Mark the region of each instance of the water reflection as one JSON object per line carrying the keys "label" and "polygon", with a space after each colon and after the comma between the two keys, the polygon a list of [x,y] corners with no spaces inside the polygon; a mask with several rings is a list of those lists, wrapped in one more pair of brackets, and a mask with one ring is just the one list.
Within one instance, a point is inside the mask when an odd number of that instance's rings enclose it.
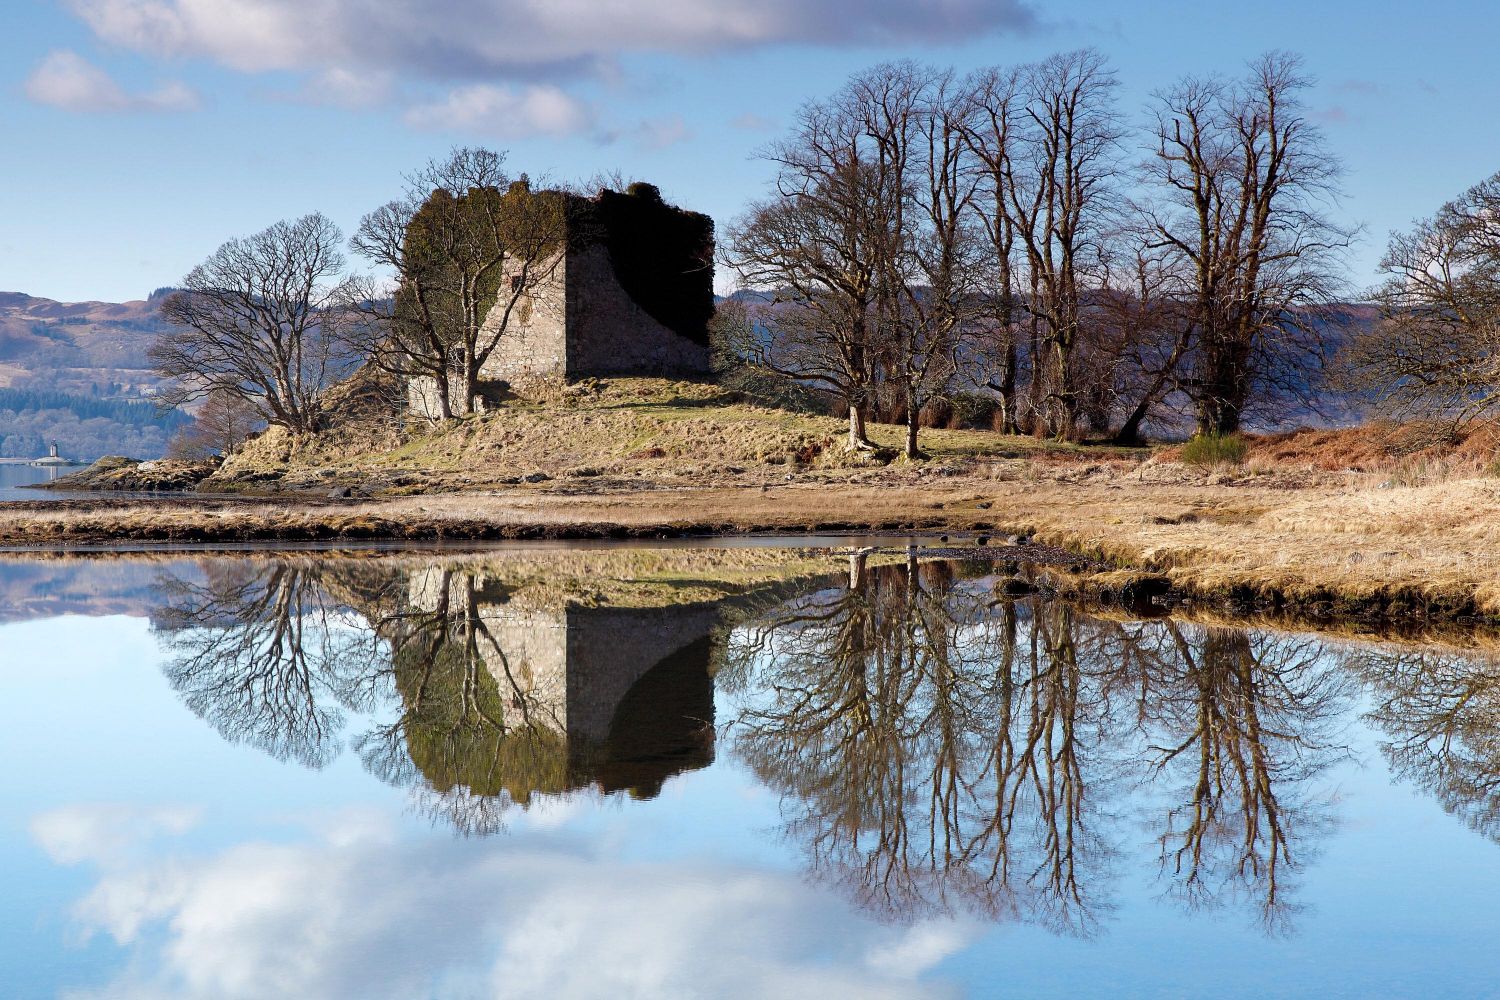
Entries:
{"label": "water reflection", "polygon": [[342,749],[339,740],[349,710],[358,710],[367,698],[381,660],[372,632],[354,626],[349,609],[334,598],[327,585],[337,572],[311,559],[207,563],[201,580],[167,574],[159,583],[164,602],[153,614],[153,625],[172,657],[163,668],[168,680],[187,706],[216,729],[227,741],[249,743],[279,759],[291,759],[312,767],[322,767]]}
{"label": "water reflection", "polygon": [[[586,787],[651,799],[670,776],[711,764],[714,755],[713,650],[723,615],[741,592],[765,592],[767,583],[706,589],[699,583],[578,600],[579,594],[553,585],[520,585],[506,563],[388,564],[308,558],[213,565],[199,580],[170,574],[160,582],[166,602],[153,613],[153,624],[170,656],[164,671],[185,704],[227,738],[312,767],[322,767],[348,746],[356,750],[369,771],[391,784],[411,788],[424,808],[468,833],[498,830],[506,810],[545,795]],[[364,727],[346,734],[351,716]]]}
{"label": "water reflection", "polygon": [[1349,757],[1347,732],[1365,681],[1380,693],[1371,718],[1389,737],[1384,748],[1395,767],[1491,837],[1500,829],[1500,670],[1490,660],[1434,652],[1331,646],[1311,637],[1156,619],[1143,621],[1038,598],[1012,599],[987,565],[920,560],[912,555],[851,555],[846,572],[796,559],[748,576],[743,565],[605,573],[583,561],[561,575],[501,560],[379,560],[296,558],[233,561],[163,578],[153,623],[170,656],[165,672],[184,702],[226,738],[316,768],[351,748],[373,776],[409,791],[421,810],[466,834],[501,830],[509,811],[580,787],[650,799],[674,776],[712,764],[718,744],[780,797],[781,833],[811,875],[881,917],[901,921],[966,915],[1031,922],[1068,935],[1094,936],[1118,908],[1122,882],[1147,860],[1160,897],[1187,911],[1233,910],[1271,934],[1289,931],[1300,908],[1299,882],[1339,819],[1329,770]]}
{"label": "water reflection", "polygon": [[1245,900],[1268,929],[1281,927],[1294,908],[1288,877],[1331,823],[1332,792],[1317,779],[1345,754],[1337,732],[1356,692],[1351,680],[1310,641],[1162,621],[1113,621],[1062,603],[998,599],[988,579],[960,580],[951,564],[920,565],[913,559],[903,566],[852,566],[847,585],[800,597],[738,631],[730,645],[731,676],[748,705],[733,723],[735,750],[783,797],[787,836],[803,846],[810,870],[849,891],[862,904],[894,915],[961,910],[1035,920],[1055,929],[1090,934],[1113,908],[1114,872],[1131,843],[1128,819],[1146,825],[1157,845],[1165,894],[1194,909]]}
{"label": "water reflection", "polygon": [[1370,718],[1389,738],[1382,748],[1394,771],[1434,796],[1448,812],[1462,818],[1472,829],[1494,840],[1500,840],[1500,663],[1493,653],[1433,648],[1388,649],[1370,648],[1347,651],[1344,661],[1376,691]]}

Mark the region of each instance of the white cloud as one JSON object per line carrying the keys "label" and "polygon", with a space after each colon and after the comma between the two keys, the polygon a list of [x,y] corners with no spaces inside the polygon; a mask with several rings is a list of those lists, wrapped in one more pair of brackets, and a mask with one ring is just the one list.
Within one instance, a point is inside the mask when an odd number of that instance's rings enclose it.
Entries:
{"label": "white cloud", "polygon": [[602,131],[596,136],[597,142],[612,143],[623,139],[646,151],[658,151],[688,140],[694,134],[680,115],[672,115],[665,118],[643,121],[631,128]]}
{"label": "white cloud", "polygon": [[103,70],[69,49],[51,52],[36,68],[24,83],[25,93],[34,102],[74,112],[183,111],[196,109],[200,102],[197,94],[181,82],[168,82],[153,90],[139,93],[127,92]]}
{"label": "white cloud", "polygon": [[162,56],[205,57],[242,71],[368,67],[443,79],[592,70],[621,52],[712,52],[787,43],[837,44],[916,43],[966,39],[991,30],[1025,30],[1036,22],[1032,8],[1022,0],[947,0],[939,4],[918,4],[903,0],[533,0],[431,0],[397,3],[386,0],[70,0],[71,5],[100,39],[137,51]]}
{"label": "white cloud", "polygon": [[557,839],[526,835],[495,842],[430,836],[406,840],[380,837],[322,838],[299,844],[247,843],[195,861],[155,861],[107,868],[75,912],[85,932],[106,932],[129,950],[120,979],[100,991],[104,996],[373,998],[436,995],[587,997],[600,996],[913,997],[945,992],[920,977],[973,940],[974,926],[944,920],[903,929],[865,919],[791,875],[726,866],[631,862],[558,846]]}
{"label": "white cloud", "polygon": [[318,72],[306,80],[294,97],[306,103],[323,104],[355,110],[375,107],[387,103],[393,92],[393,78],[388,72],[332,68]]}
{"label": "white cloud", "polygon": [[587,107],[555,86],[539,85],[520,87],[475,84],[454,89],[441,101],[413,106],[405,112],[404,120],[414,128],[475,133],[500,138],[516,138],[539,134],[561,135],[579,132],[590,126],[592,115]]}
{"label": "white cloud", "polygon": [[183,807],[144,808],[126,805],[98,804],[94,805],[64,807],[40,814],[33,819],[29,829],[34,841],[56,862],[69,865],[88,862],[107,867],[128,859],[151,840],[164,835],[180,835],[197,823],[198,811]]}

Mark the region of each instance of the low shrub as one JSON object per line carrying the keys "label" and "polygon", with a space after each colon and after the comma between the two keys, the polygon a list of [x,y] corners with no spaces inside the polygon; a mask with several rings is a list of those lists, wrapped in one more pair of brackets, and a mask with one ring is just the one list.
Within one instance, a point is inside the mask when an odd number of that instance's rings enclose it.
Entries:
{"label": "low shrub", "polygon": [[1204,467],[1241,464],[1245,459],[1248,448],[1246,440],[1236,435],[1199,434],[1188,440],[1181,449],[1181,461],[1185,464]]}

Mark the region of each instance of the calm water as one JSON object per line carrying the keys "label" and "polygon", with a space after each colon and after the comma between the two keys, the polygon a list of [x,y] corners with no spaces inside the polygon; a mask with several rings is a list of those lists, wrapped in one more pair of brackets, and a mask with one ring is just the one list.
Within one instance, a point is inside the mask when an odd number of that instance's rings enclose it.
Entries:
{"label": "calm water", "polygon": [[997,594],[995,567],[873,553],[864,559],[798,550],[622,548],[456,556],[287,554],[154,561],[116,558],[0,562],[0,743],[9,762],[0,807],[0,980],[6,997],[1219,997],[1488,997],[1500,994],[1500,659],[1438,647],[1326,642],[1315,637],[1128,616]]}
{"label": "calm water", "polygon": [[50,481],[66,474],[78,471],[76,467],[62,469],[21,465],[0,464],[0,502],[20,500],[33,500],[45,499],[53,495],[46,492],[19,488],[28,485]]}

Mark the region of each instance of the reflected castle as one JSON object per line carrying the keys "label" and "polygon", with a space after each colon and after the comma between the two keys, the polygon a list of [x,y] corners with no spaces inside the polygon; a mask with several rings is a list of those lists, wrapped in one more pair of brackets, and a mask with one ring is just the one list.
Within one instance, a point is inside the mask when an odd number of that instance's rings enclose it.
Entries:
{"label": "reflected castle", "polygon": [[1108,921],[1123,873],[1147,843],[1161,895],[1190,910],[1239,909],[1272,934],[1295,926],[1298,881],[1339,819],[1329,770],[1349,756],[1344,734],[1365,689],[1385,693],[1370,717],[1392,735],[1385,749],[1399,770],[1482,830],[1493,832],[1496,716],[1484,709],[1500,675],[1484,658],[1455,656],[1435,666],[1395,648],[1330,645],[1313,637],[1128,616],[1043,598],[1012,598],[993,568],[890,552],[840,557],[796,551],[596,550],[510,558],[364,559],[276,558],[215,563],[162,577],[154,624],[171,657],[164,669],[181,698],[225,737],[316,768],[350,748],[378,778],[408,790],[423,811],[467,834],[501,831],[509,810],[582,789],[651,799],[673,777],[729,757],[779,796],[783,836],[801,848],[808,873],[894,920],[966,912],[1088,936]]}

